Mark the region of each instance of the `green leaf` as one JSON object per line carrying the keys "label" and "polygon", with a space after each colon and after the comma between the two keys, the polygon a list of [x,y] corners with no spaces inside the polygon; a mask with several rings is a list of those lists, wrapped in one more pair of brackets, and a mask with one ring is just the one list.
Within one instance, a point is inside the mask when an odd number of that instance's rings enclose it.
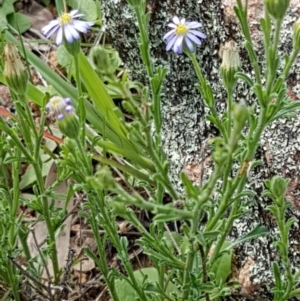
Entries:
{"label": "green leaf", "polygon": [[273,273],[275,280],[276,288],[280,290],[281,289],[282,289],[281,275],[279,267],[277,263],[275,262],[274,261],[272,266],[273,268]]}
{"label": "green leaf", "polygon": [[[32,166],[30,165],[25,173],[22,177],[19,186],[19,188],[22,190],[31,186],[36,182],[36,175],[34,170]],[[42,169],[42,176],[45,177],[49,174],[49,171],[53,163],[53,161],[52,159],[47,162],[44,163]]]}
{"label": "green leaf", "polygon": [[225,248],[224,250],[230,250],[237,245],[248,240],[253,239],[257,237],[263,236],[269,233],[268,229],[259,225],[257,225],[254,229],[245,235],[239,238],[234,242]]}
{"label": "green leaf", "polygon": [[85,1],[77,0],[67,0],[67,5],[68,5],[73,9],[78,9],[80,13],[84,14],[83,19],[87,20],[88,21],[95,21],[97,18],[97,7],[95,1],[91,0],[83,0]]}
{"label": "green leaf", "polygon": [[65,67],[66,67],[70,65],[72,61],[72,57],[68,51],[66,49],[64,45],[62,45],[58,47],[56,54],[57,61],[60,66]]}
{"label": "green leaf", "polygon": [[300,296],[300,288],[296,288],[298,289],[293,290],[289,295],[290,298],[296,296]]}
{"label": "green leaf", "polygon": [[98,76],[95,71],[90,64],[85,56],[81,50],[78,57],[79,61],[80,71],[81,78],[96,108],[95,111],[97,111],[98,119],[100,118],[103,123],[103,128],[102,133],[104,132],[104,128],[110,126],[115,133],[123,143],[122,147],[127,149],[136,150],[135,146],[126,138],[127,130],[123,122],[119,118],[116,112],[118,109],[113,102],[108,93],[105,86]]}
{"label": "green leaf", "polygon": [[171,251],[174,251],[175,246],[175,242],[177,246],[180,246],[183,239],[183,236],[177,232],[174,231],[170,232],[165,231],[163,234],[164,239],[167,246]]}
{"label": "green leaf", "polygon": [[[153,267],[145,268],[138,270],[133,273],[138,285],[142,288],[145,284],[145,279],[146,279],[148,291],[159,292],[159,289],[156,287],[159,280],[159,277],[157,269]],[[120,301],[133,301],[138,299],[138,295],[135,289],[124,279],[115,279],[115,285],[116,291]],[[176,286],[172,282],[168,282],[165,293],[168,294],[176,291]],[[149,300],[153,300],[149,297],[143,301]]]}
{"label": "green leaf", "polygon": [[[210,270],[212,272],[215,274],[215,280],[217,285],[224,284],[231,273],[231,272],[232,251],[233,250],[228,251],[225,251],[215,262],[212,266]],[[231,242],[229,241],[225,241],[222,247],[222,251],[226,249]]]}
{"label": "green leaf", "polygon": [[9,24],[17,30],[21,34],[25,32],[31,27],[31,23],[29,18],[25,15],[20,13],[12,13],[7,16],[7,20]]}
{"label": "green leaf", "polygon": [[130,150],[124,149],[119,148],[118,146],[109,141],[104,141],[99,139],[94,143],[101,147],[114,154],[116,154],[121,155],[135,163],[135,165],[138,165],[146,169],[154,172],[155,168],[152,162],[147,158],[139,155],[135,152]]}
{"label": "green leaf", "polygon": [[2,4],[0,6],[0,19],[5,20],[6,20],[7,15],[8,15],[14,12],[14,8],[13,3],[17,1],[15,0],[3,0]]}

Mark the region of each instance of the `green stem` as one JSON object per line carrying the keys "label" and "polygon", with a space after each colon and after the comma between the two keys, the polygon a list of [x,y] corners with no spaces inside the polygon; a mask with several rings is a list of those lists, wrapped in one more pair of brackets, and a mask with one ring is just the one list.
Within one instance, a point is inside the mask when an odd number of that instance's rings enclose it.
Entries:
{"label": "green stem", "polygon": [[289,58],[286,64],[282,73],[283,78],[286,78],[287,77],[292,65],[293,65],[293,64],[299,53],[299,49],[293,49],[292,53]]}
{"label": "green stem", "polygon": [[227,89],[227,108],[228,124],[228,128],[227,130],[228,140],[231,135],[232,121],[232,113],[233,95],[233,90],[228,88]]}
{"label": "green stem", "polygon": [[0,129],[1,129],[7,133],[12,139],[18,148],[21,149],[22,152],[26,158],[29,163],[31,163],[33,160],[32,156],[30,154],[27,150],[23,145],[20,140],[18,136],[10,129],[2,118],[0,118]]}
{"label": "green stem", "polygon": [[288,255],[289,246],[288,235],[289,234],[287,230],[286,229],[286,216],[285,202],[282,196],[281,199],[277,200],[274,204],[281,204],[276,206],[277,210],[277,216],[276,214],[278,227],[281,235],[281,242],[282,247],[280,248],[281,252],[282,262],[285,269],[285,274],[287,282],[287,286],[284,293],[279,299],[279,301],[283,301],[287,300],[293,288],[294,284],[294,278],[291,269],[290,261]]}
{"label": "green stem", "polygon": [[[225,212],[227,210],[229,202],[236,190],[240,185],[245,186],[246,169],[241,176],[238,172],[236,175],[231,188],[226,192],[222,198],[221,203],[217,211],[210,221],[206,225],[205,232],[208,232],[214,229],[214,228]],[[248,149],[245,157],[243,162],[251,162],[253,158],[257,148],[258,143],[265,126],[265,120],[267,108],[261,106],[261,112],[260,112],[258,124],[256,129],[251,140],[248,144]],[[224,188],[224,192],[228,189]],[[250,137],[247,138],[250,139]]]}
{"label": "green stem", "polygon": [[275,24],[275,31],[274,38],[272,46],[272,49],[271,54],[272,52],[272,57],[269,57],[269,53],[267,50],[268,56],[267,55],[268,68],[268,72],[266,88],[266,93],[268,96],[271,92],[272,86],[274,82],[274,79],[276,75],[276,70],[273,69],[275,68],[271,68],[271,64],[272,64],[274,60],[277,60],[277,56],[279,39],[282,20],[277,20]]}
{"label": "green stem", "polygon": [[86,155],[82,144],[82,140],[78,137],[79,138],[75,139],[77,146],[79,150],[79,155],[85,169],[85,172],[86,176],[92,176],[91,165],[88,160],[88,156]]}
{"label": "green stem", "polygon": [[[196,236],[200,222],[201,216],[201,208],[205,202],[209,199],[212,193],[216,183],[219,178],[221,174],[222,167],[221,165],[217,165],[211,177],[208,181],[207,187],[204,191],[199,197],[198,201],[193,211],[193,217],[191,221],[191,225],[190,236],[192,240],[191,245],[191,249],[187,257],[186,264],[183,277],[183,284],[184,290],[180,301],[187,300],[190,292],[190,288],[188,284],[190,280],[190,275],[192,268],[194,260],[195,253],[194,246],[194,237]],[[202,264],[206,264],[204,261]]]}
{"label": "green stem", "polygon": [[126,203],[129,204],[142,208],[148,211],[158,212],[164,214],[172,215],[176,215],[182,219],[189,219],[193,217],[193,215],[190,211],[186,211],[169,206],[163,205],[161,205],[147,201],[144,200],[140,195],[136,193],[137,192],[133,193],[129,199],[127,193],[123,188],[118,185],[117,186],[117,190],[118,194],[119,194],[126,199]]}
{"label": "green stem", "polygon": [[[103,220],[103,225],[102,225],[106,230],[112,242],[119,253],[123,264],[125,268],[130,280],[132,285],[135,289],[141,300],[145,300],[147,299],[145,294],[140,285],[138,284],[136,279],[133,273],[133,268],[128,257],[127,250],[124,250],[120,242],[120,241],[116,228],[115,223],[114,223],[112,218],[108,215],[108,212],[105,205],[103,197],[102,196],[99,200],[99,204],[100,210]],[[99,191],[98,194],[99,196]]]}
{"label": "green stem", "polygon": [[[19,287],[19,283],[16,269],[13,264],[9,259],[8,261],[8,267],[7,271],[12,293],[15,300],[16,301],[20,301]],[[12,254],[9,255],[12,256]]]}
{"label": "green stem", "polygon": [[60,272],[59,269],[56,244],[55,230],[53,227],[51,212],[49,208],[48,199],[46,195],[46,190],[45,190],[43,178],[40,166],[41,165],[37,162],[32,164],[36,175],[38,188],[40,193],[41,203],[43,210],[43,214],[48,232],[49,237],[51,254],[50,256],[52,261],[54,278],[54,282],[56,285],[59,281]]}
{"label": "green stem", "polygon": [[78,111],[79,115],[80,131],[79,136],[80,138],[84,149],[85,147],[85,131],[86,125],[85,127],[86,117],[86,111],[84,103],[84,99],[82,93],[81,79],[80,76],[79,61],[78,54],[77,54],[75,55],[74,55],[75,75],[76,82],[77,86],[78,96]]}
{"label": "green stem", "polygon": [[150,131],[149,129],[146,129],[147,140],[149,145],[148,150],[151,157],[158,171],[160,176],[163,181],[164,187],[168,192],[174,200],[178,200],[178,197],[176,192],[173,186],[170,181],[167,171],[167,169],[163,167],[162,163],[158,156],[154,147]]}
{"label": "green stem", "polygon": [[260,86],[261,84],[261,78],[260,69],[258,63],[257,56],[254,50],[251,34],[250,32],[247,13],[248,9],[248,1],[246,1],[245,6],[244,8],[240,0],[238,0],[238,5],[240,14],[239,18],[244,36],[246,40],[247,40],[249,44],[251,49],[250,48],[251,53],[247,50],[249,56],[251,60],[251,64],[253,67],[255,74],[256,81]]}
{"label": "green stem", "polygon": [[154,69],[150,53],[150,45],[149,40],[148,31],[146,27],[147,23],[145,11],[142,10],[140,6],[134,7],[137,18],[140,35],[141,43],[139,44],[140,48],[141,55],[150,83],[152,93],[153,103],[153,113],[156,135],[159,144],[161,139],[159,139],[161,130],[162,123],[161,112],[161,102],[160,93],[155,93],[157,89],[155,82],[153,81],[154,73]]}
{"label": "green stem", "polygon": [[113,301],[119,301],[119,298],[117,292],[116,293],[115,283],[114,281],[110,281],[109,276],[109,271],[106,258],[105,243],[106,240],[104,239],[101,240],[99,232],[99,226],[97,222],[96,222],[98,218],[97,219],[98,209],[98,199],[103,198],[103,194],[100,192],[98,192],[98,196],[96,201],[95,197],[89,194],[88,196],[88,200],[92,207],[91,213],[91,217],[89,219],[99,252],[99,260],[97,261],[99,269],[103,275],[105,282],[107,285],[111,296]]}
{"label": "green stem", "polygon": [[207,104],[211,103],[212,105],[209,106],[210,111],[212,115],[218,123],[218,127],[221,133],[225,140],[226,141],[228,140],[228,136],[225,128],[222,127],[222,123],[220,122],[218,114],[215,109],[213,105],[214,101],[213,96],[208,93],[209,85],[207,81],[203,75],[200,67],[197,60],[195,53],[187,52],[186,52],[192,63],[198,79],[199,83],[201,87],[201,95],[203,99],[205,99]]}

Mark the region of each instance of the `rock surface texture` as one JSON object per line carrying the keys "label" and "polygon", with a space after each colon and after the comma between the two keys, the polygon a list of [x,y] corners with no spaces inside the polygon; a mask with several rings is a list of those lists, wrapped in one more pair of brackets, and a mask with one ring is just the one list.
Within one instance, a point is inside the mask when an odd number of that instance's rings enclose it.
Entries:
{"label": "rock surface texture", "polygon": [[[239,44],[243,70],[253,78],[252,69],[246,52],[243,46],[243,39],[233,9],[236,0],[155,0],[147,2],[147,8],[151,13],[150,24],[151,52],[156,65],[162,64],[169,68],[162,95],[162,105],[164,124],[163,138],[165,150],[171,162],[171,172],[173,180],[179,190],[181,189],[178,175],[181,170],[185,170],[194,182],[199,184],[213,171],[206,140],[211,136],[219,135],[217,131],[205,120],[203,103],[195,87],[196,77],[192,66],[187,57],[165,52],[165,45],[162,38],[167,29],[165,24],[175,15],[203,23],[203,31],[208,37],[201,47],[197,47],[197,56],[203,71],[213,88],[218,109],[221,114],[225,108],[225,93],[220,76],[219,67],[221,63],[218,53],[222,44],[232,38]],[[264,225],[271,231],[269,236],[250,241],[235,249],[235,264],[232,277],[240,282],[242,288],[227,300],[272,300],[271,288],[273,288],[271,266],[272,261],[280,261],[276,250],[272,243],[273,239],[278,233],[274,220],[266,208],[271,201],[261,196],[264,186],[263,181],[277,174],[291,180],[286,197],[292,204],[288,214],[297,219],[290,233],[290,257],[296,271],[300,266],[300,233],[299,229],[300,207],[300,119],[280,120],[265,130],[256,158],[263,160],[264,165],[256,168],[251,172],[248,187],[256,192],[256,197],[247,214],[236,222],[231,234],[233,239],[247,233],[258,224]],[[134,15],[124,0],[107,0],[102,2],[108,32],[114,46],[118,50],[125,65],[131,72],[132,79],[147,83],[135,37],[137,33],[137,25]],[[262,37],[259,25],[259,18],[263,16],[263,0],[249,0],[249,23],[258,56],[262,63],[264,56]],[[291,4],[284,22],[280,40],[279,54],[290,53],[292,46],[291,32],[293,24],[300,15],[300,0],[291,0]],[[300,58],[298,58],[288,79],[289,96],[294,100],[300,100]],[[250,105],[255,101],[251,92],[244,85],[238,84],[235,97],[236,102],[243,99]]]}

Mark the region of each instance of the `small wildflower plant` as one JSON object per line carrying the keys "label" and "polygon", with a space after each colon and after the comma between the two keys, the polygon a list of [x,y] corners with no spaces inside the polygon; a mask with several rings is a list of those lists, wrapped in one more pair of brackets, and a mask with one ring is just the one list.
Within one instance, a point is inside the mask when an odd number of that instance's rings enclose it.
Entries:
{"label": "small wildflower plant", "polygon": [[[197,300],[217,300],[232,293],[236,287],[231,278],[235,247],[247,240],[268,234],[268,230],[260,225],[253,225],[253,230],[241,237],[232,238],[231,231],[236,220],[249,214],[249,204],[257,192],[245,189],[253,168],[259,164],[255,157],[264,129],[279,118],[289,117],[300,107],[300,103],[289,99],[286,92],[286,79],[300,51],[300,20],[293,25],[293,51],[285,57],[283,71],[279,67],[278,43],[282,20],[289,6],[289,0],[264,0],[265,16],[261,22],[265,44],[269,46],[264,63],[266,73],[262,72],[251,38],[247,16],[247,7],[238,0],[235,11],[239,20],[253,71],[253,79],[244,73],[239,53],[242,44],[230,39],[223,47],[220,73],[226,93],[226,110],[220,113],[215,104],[215,98],[210,84],[202,72],[197,55],[208,34],[199,20],[188,20],[183,16],[173,16],[166,34],[160,38],[170,56],[182,55],[188,57],[195,70],[196,86],[207,109],[206,117],[219,131],[220,135],[210,140],[213,171],[207,174],[208,180],[200,186],[189,179],[185,173],[181,174],[182,193],[173,183],[169,170],[169,163],[162,146],[162,127],[161,100],[164,80],[168,73],[167,68],[154,65],[150,50],[148,14],[145,0],[127,0],[129,6],[135,12],[140,32],[139,41],[140,54],[149,82],[149,87],[134,81],[123,68],[119,54],[113,47],[102,44],[87,50],[81,48],[80,39],[95,23],[78,19],[84,16],[77,8],[68,12],[65,4],[57,0],[57,7],[64,7],[64,12],[41,29],[47,39],[54,37],[56,45],[65,47],[71,55],[74,68],[65,80],[27,49],[7,29],[2,36],[3,42],[0,80],[8,86],[15,109],[15,115],[2,109],[0,121],[0,197],[0,212],[3,223],[0,228],[0,280],[8,290],[9,299],[22,300],[22,286],[29,287],[42,299],[53,300],[60,298],[71,299],[70,288],[77,289],[69,274],[73,264],[81,259],[61,255],[58,237],[62,235],[66,219],[79,207],[78,219],[86,221],[85,227],[91,228],[97,252],[84,248],[84,253],[98,268],[111,300],[170,300],[174,301]],[[277,176],[265,182],[265,195],[274,202],[268,207],[278,227],[278,235],[274,240],[274,250],[282,260],[272,264],[274,283],[272,291],[274,301],[284,301],[299,295],[299,273],[295,273],[289,257],[289,232],[295,220],[287,218],[287,204],[285,197],[289,180]],[[48,232],[42,242],[35,241],[35,224],[24,223],[20,208],[32,208]],[[24,60],[30,67],[36,69],[55,92],[50,95],[32,84]],[[235,90],[240,81],[244,81],[254,95],[255,102],[251,107],[236,96]],[[137,246],[146,255],[149,263],[137,271],[129,254]],[[27,165],[33,181],[24,188],[32,194],[28,199],[21,192],[20,170],[22,165]],[[130,239],[117,226],[120,220],[134,228],[138,238]],[[111,245],[114,258],[118,258],[121,268],[116,270],[107,259],[107,245]],[[53,184],[46,180],[49,163],[57,168]],[[28,100],[36,104],[40,113],[39,118],[34,118]],[[78,204],[70,211],[68,205],[74,195],[80,195]],[[149,215],[149,226],[140,219],[141,210]],[[67,182],[67,190],[58,194],[56,188]],[[32,252],[28,237],[32,236],[37,252]],[[52,150],[45,141],[49,136],[55,146]],[[22,258],[27,263],[21,266],[17,261]],[[56,200],[63,201],[63,207],[56,205]],[[60,137],[55,136],[55,131],[59,131]]]}

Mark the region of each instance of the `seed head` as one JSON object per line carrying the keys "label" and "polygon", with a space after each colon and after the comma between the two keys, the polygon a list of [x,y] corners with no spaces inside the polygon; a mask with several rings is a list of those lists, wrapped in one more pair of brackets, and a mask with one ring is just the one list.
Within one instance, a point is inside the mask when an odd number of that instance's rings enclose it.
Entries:
{"label": "seed head", "polygon": [[4,69],[3,74],[8,85],[16,94],[23,95],[26,93],[28,82],[28,74],[26,68],[22,62],[17,49],[15,45],[9,43],[4,46],[3,58],[4,60]]}
{"label": "seed head", "polygon": [[240,61],[239,52],[238,46],[234,40],[229,40],[231,41],[226,42],[224,47],[223,47],[221,70],[223,78],[224,84],[228,89],[229,85],[232,89],[236,83],[235,73],[239,71],[241,65]]}

